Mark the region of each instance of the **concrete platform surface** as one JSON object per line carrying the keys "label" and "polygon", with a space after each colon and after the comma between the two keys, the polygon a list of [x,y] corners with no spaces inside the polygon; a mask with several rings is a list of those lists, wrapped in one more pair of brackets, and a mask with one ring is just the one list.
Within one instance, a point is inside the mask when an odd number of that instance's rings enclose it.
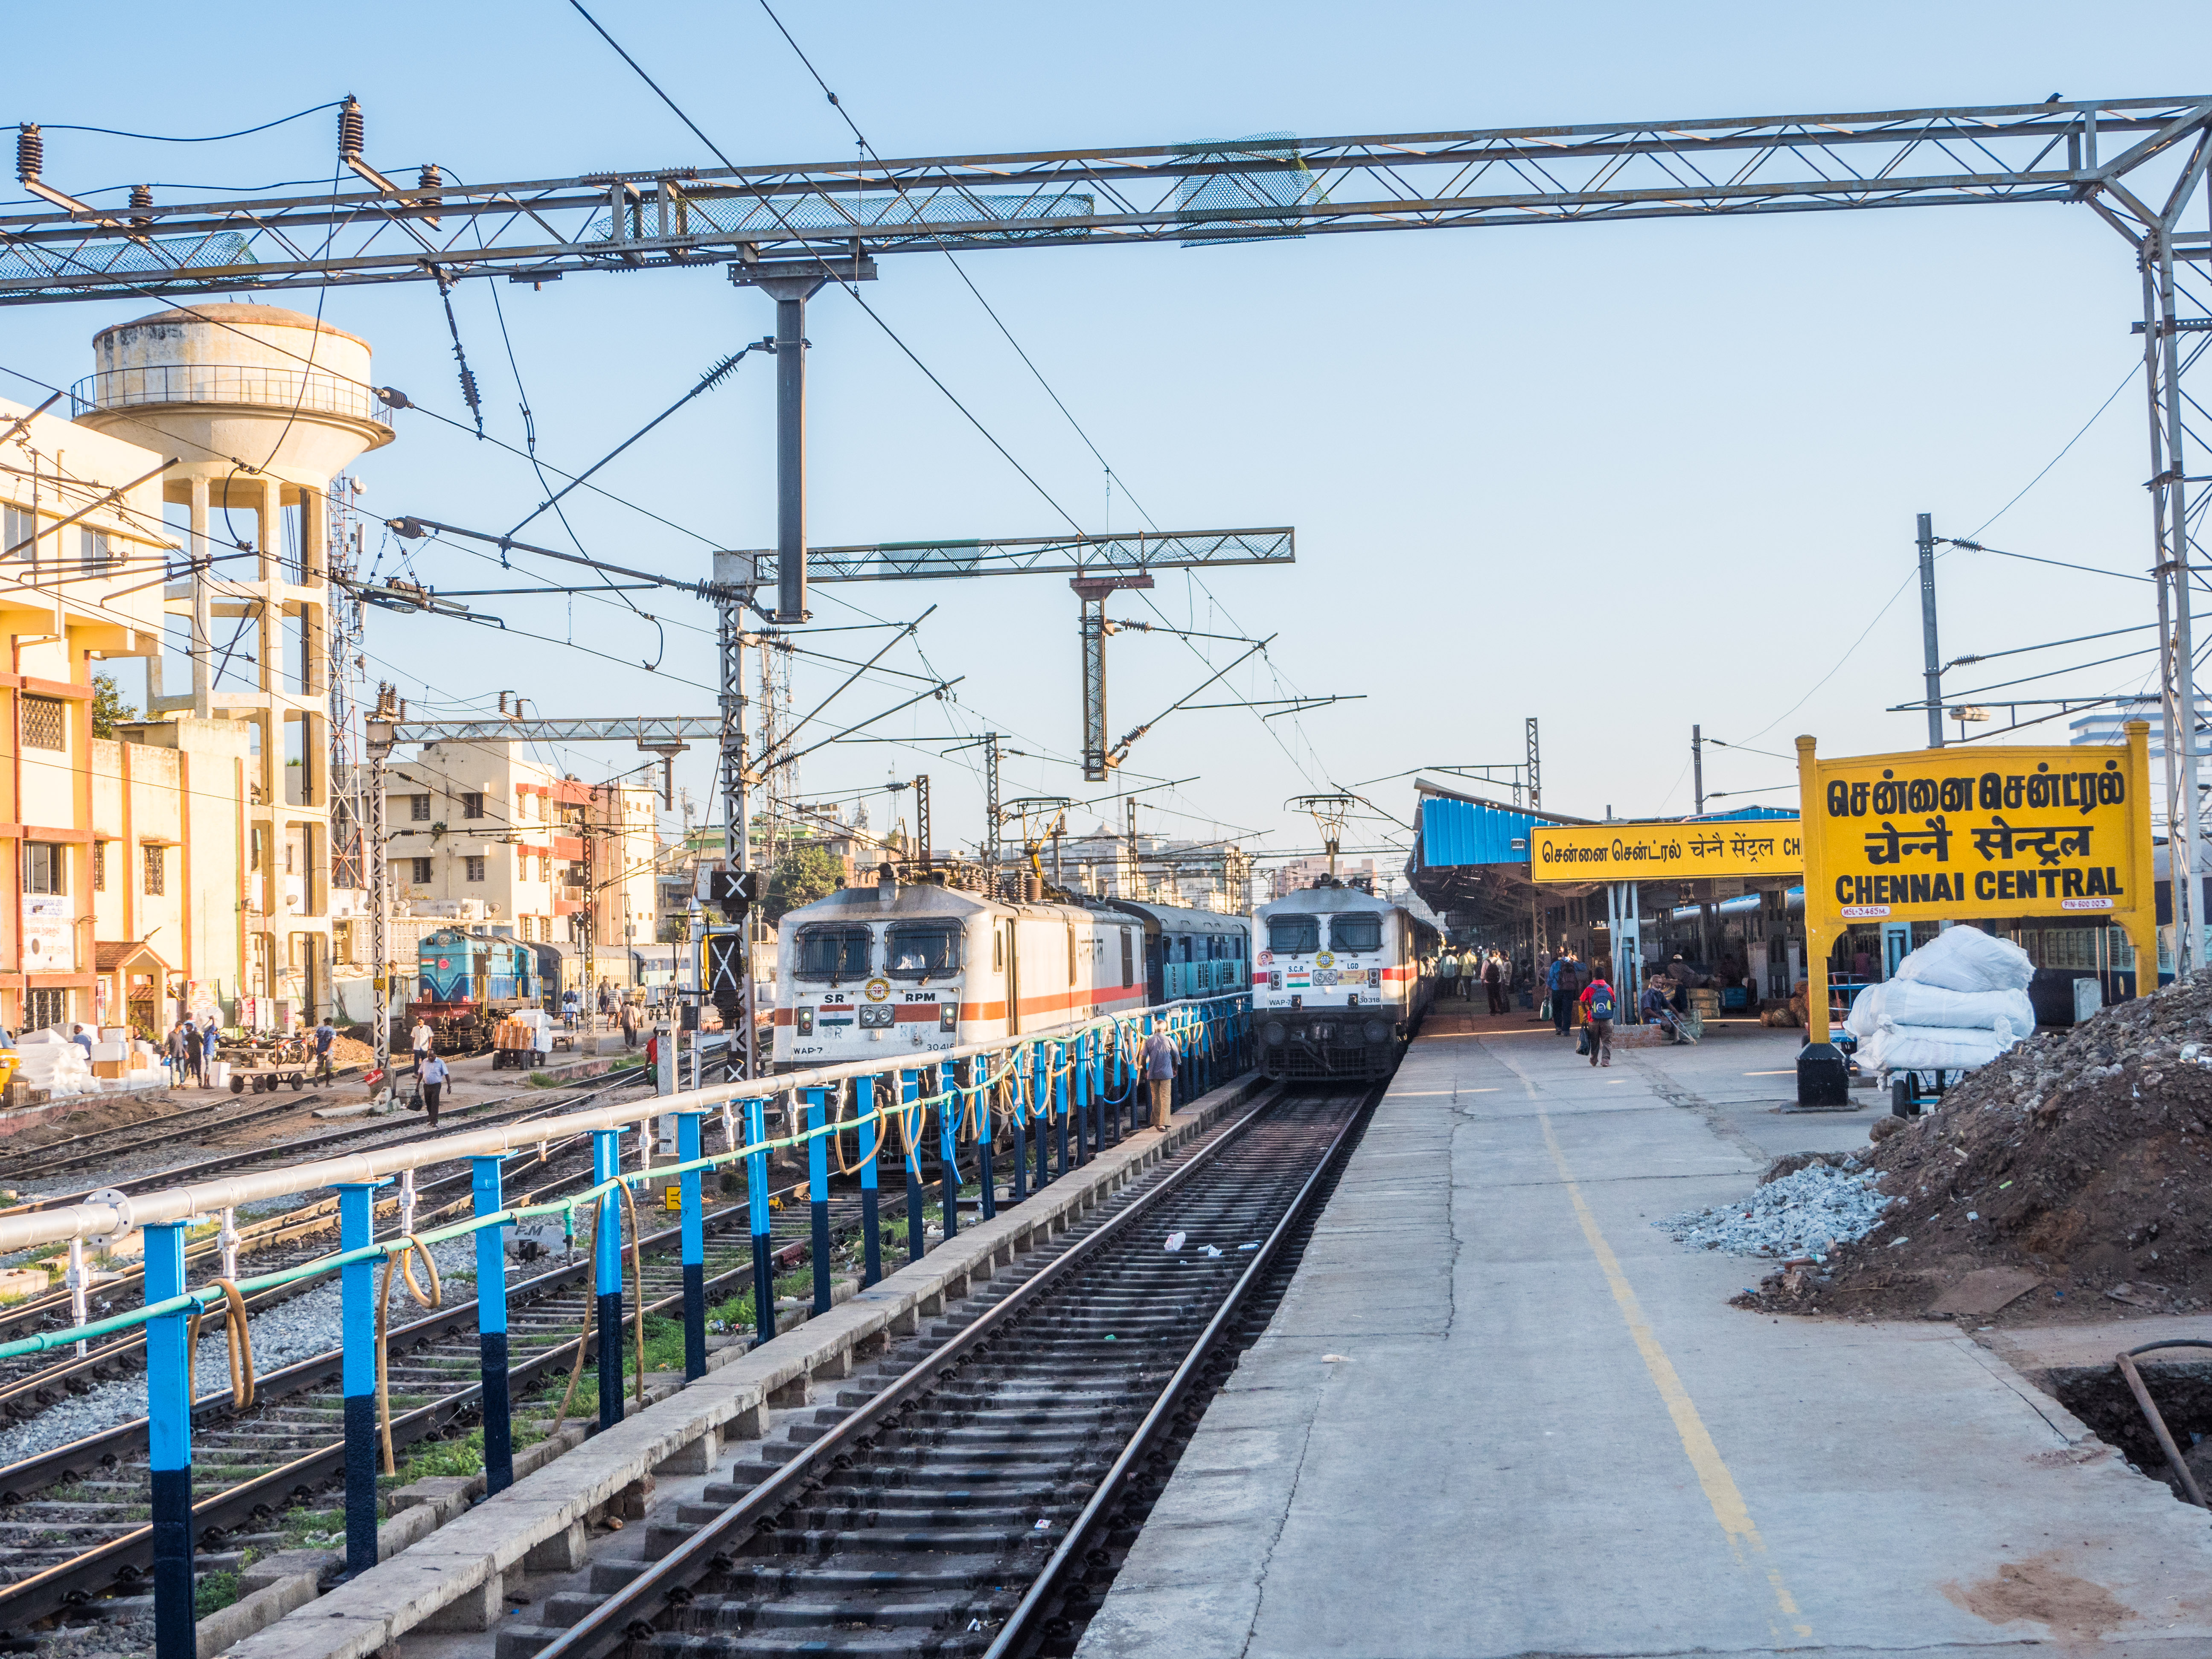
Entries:
{"label": "concrete platform surface", "polygon": [[1995,1354],[1946,1325],[1782,1322],[1726,1305],[1759,1265],[1679,1247],[1650,1225],[1660,1216],[1742,1194],[1772,1152],[1863,1142],[1869,1118],[1783,1115],[1798,1034],[1780,1031],[1630,1054],[1595,1070],[1554,1036],[1436,1034],[1417,1043],[1379,1106],[1274,1320],[1210,1409],[1078,1652],[1085,1659],[1176,1655],[1395,1659],[1778,1653],[1962,1655],[2093,1651],[2103,1656],[2212,1655],[2212,1530]]}

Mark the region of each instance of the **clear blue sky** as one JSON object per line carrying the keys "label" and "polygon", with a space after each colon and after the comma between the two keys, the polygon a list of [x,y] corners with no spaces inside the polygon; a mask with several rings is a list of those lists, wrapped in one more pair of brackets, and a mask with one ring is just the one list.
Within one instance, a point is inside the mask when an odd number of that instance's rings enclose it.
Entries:
{"label": "clear blue sky", "polygon": [[[1188,782],[1142,819],[1164,833],[1273,830],[1261,848],[1312,841],[1285,797],[1431,763],[1516,759],[1526,714],[1542,719],[1547,803],[1569,812],[1686,812],[1689,728],[1782,756],[1801,730],[1835,752],[1917,744],[1924,723],[1881,709],[1918,695],[1919,622],[1911,591],[1825,682],[1911,570],[1914,514],[1966,536],[2027,484],[2139,363],[2137,280],[2122,241],[2081,208],[2041,206],[1338,238],[1228,248],[989,252],[965,266],[1154,520],[1166,527],[1291,523],[1301,538],[1297,568],[1162,580],[1160,610],[1198,629],[1277,637],[1268,667],[1235,677],[1243,695],[1365,694],[1294,721],[1216,711],[1169,720],[1135,748],[1129,772]],[[2156,52],[2090,10],[2057,4],[1167,6],[933,8],[787,1],[782,17],[883,155],[1296,133],[1306,135],[2187,93],[2212,17],[2171,13]],[[217,15],[137,5],[44,9],[19,20],[0,118],[194,134],[228,131],[353,91],[367,106],[372,160],[484,180],[712,160],[564,3]],[[812,533],[818,543],[1059,530],[1061,520],[845,300],[827,294],[811,313]],[[597,457],[772,319],[713,269],[499,290],[544,454],[572,468]],[[830,591],[888,617],[940,605],[921,635],[929,664],[965,678],[956,711],[929,706],[884,728],[903,738],[996,726],[1035,752],[1072,757],[1079,744],[1074,599],[1050,580]],[[848,155],[851,137],[757,5],[602,5],[595,12],[735,160],[768,162]],[[548,714],[706,712],[711,637],[672,626],[662,676],[449,623],[374,617],[370,647],[420,713],[485,707],[513,688]],[[1086,528],[1103,522],[1108,495],[1099,467],[942,259],[887,259],[869,301]],[[614,485],[733,547],[772,541],[771,373],[756,359],[610,472]],[[2127,571],[2148,562],[2143,404],[2130,386],[2047,478],[1988,529],[1990,544]],[[2148,587],[1957,553],[1939,568],[1947,657],[2148,621]],[[328,173],[328,113],[230,144],[175,146],[52,133],[46,173],[69,190],[134,181],[250,185]],[[371,508],[504,527],[539,499],[523,463],[417,418],[361,469]],[[457,413],[451,349],[433,289],[331,291],[324,314],[375,345],[380,378]],[[982,799],[972,758],[863,745],[811,757],[803,793],[828,798],[925,769],[935,777],[939,841],[978,833]],[[60,384],[87,373],[93,331],[149,307],[106,303],[0,311],[0,364]],[[1170,639],[1125,635],[1109,647],[1115,732],[1184,694],[1206,671]],[[455,299],[494,431],[519,441],[518,395],[485,283]],[[698,544],[603,505],[574,520],[587,546],[625,562],[698,571]],[[625,659],[653,653],[650,627],[580,603],[574,636]],[[1709,790],[1750,790],[1790,779],[1783,760],[1710,755]],[[1006,790],[1087,796],[1073,768],[1024,760]],[[2146,658],[2050,684],[2087,693],[2150,684]],[[490,565],[421,559],[416,573],[447,588],[498,586]],[[557,605],[498,601],[517,625],[565,632]],[[904,694],[863,687],[836,705],[859,716]],[[1412,799],[1403,781],[1367,792],[1402,823]],[[606,750],[573,757],[587,776],[630,762]],[[694,755],[678,775],[703,794],[708,768]]]}

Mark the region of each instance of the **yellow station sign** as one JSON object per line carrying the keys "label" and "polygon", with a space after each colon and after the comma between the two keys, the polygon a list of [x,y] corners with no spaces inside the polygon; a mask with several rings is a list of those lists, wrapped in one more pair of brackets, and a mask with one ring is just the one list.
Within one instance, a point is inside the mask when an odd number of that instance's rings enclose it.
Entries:
{"label": "yellow station sign", "polygon": [[1668,821],[1593,825],[1537,825],[1531,830],[1530,877],[1536,884],[1727,878],[1799,874],[1804,866],[1799,821],[1781,819],[1690,822]]}
{"label": "yellow station sign", "polygon": [[1841,931],[1855,925],[2037,916],[2106,920],[2129,929],[2140,965],[2157,961],[2146,723],[2130,721],[2124,744],[1926,750],[1834,759],[1819,758],[1812,737],[1798,738],[1802,822],[1806,827],[1806,906],[1814,1040],[1826,1040],[1826,953]]}

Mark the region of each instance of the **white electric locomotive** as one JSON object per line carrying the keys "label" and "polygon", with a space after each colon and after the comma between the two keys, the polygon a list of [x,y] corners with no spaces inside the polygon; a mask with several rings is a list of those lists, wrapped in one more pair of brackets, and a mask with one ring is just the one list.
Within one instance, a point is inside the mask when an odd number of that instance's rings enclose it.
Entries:
{"label": "white electric locomotive", "polygon": [[1253,983],[1261,1068],[1273,1079],[1360,1079],[1386,1077],[1394,1068],[1433,989],[1429,969],[1439,943],[1436,931],[1406,909],[1326,877],[1313,887],[1258,907]]}
{"label": "white electric locomotive", "polygon": [[916,1054],[1058,1026],[1096,1015],[1135,1012],[1161,1001],[1235,992],[1244,985],[1249,964],[1249,923],[1245,918],[1117,902],[1004,902],[938,883],[900,884],[885,872],[873,886],[848,888],[787,914],[780,927],[771,1059],[779,1067],[809,1066]]}

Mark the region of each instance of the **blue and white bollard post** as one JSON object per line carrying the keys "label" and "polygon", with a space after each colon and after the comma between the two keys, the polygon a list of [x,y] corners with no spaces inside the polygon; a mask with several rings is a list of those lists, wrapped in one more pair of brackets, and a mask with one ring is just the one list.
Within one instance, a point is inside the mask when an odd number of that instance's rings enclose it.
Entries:
{"label": "blue and white bollard post", "polygon": [[1066,1046],[1063,1042],[1052,1044],[1053,1097],[1057,1175],[1063,1177],[1069,1173],[1069,1117],[1070,1102],[1069,1073],[1072,1068]]}
{"label": "blue and white bollard post", "polygon": [[1078,1036],[1073,1043],[1070,1062],[1072,1073],[1075,1164],[1079,1166],[1089,1162],[1087,1132],[1090,1105],[1088,1085],[1088,1052],[1091,1033],[1085,1032]]}
{"label": "blue and white bollard post", "polygon": [[934,1091],[941,1097],[939,1113],[940,1201],[943,1216],[943,1232],[946,1241],[957,1237],[958,1198],[962,1180],[957,1156],[957,1130],[960,1114],[957,1105],[958,1097],[946,1065],[940,1063],[929,1068]]}
{"label": "blue and white bollard post", "polygon": [[1051,1135],[1052,1103],[1051,1046],[1041,1042],[1030,1047],[1032,1120],[1036,1148],[1035,1188],[1041,1192],[1049,1181],[1049,1145]]}
{"label": "blue and white bollard post", "polygon": [[[707,1375],[706,1310],[704,1287],[703,1171],[690,1169],[678,1177],[686,1380],[695,1380]],[[702,1158],[702,1114],[695,1110],[677,1113],[677,1151],[679,1163],[696,1163]]]}
{"label": "blue and white bollard post", "polygon": [[1027,1197],[1026,1151],[1027,1128],[1030,1115],[1027,1097],[1028,1079],[1025,1049],[1009,1049],[1006,1062],[1012,1075],[1011,1116],[1012,1173],[1009,1200],[1018,1204]]}
{"label": "blue and white bollard post", "polygon": [[906,1112],[902,1120],[902,1138],[906,1188],[908,1255],[909,1262],[921,1260],[925,1251],[924,1189],[919,1170],[919,1145],[926,1128],[927,1113],[915,1106],[921,1095],[920,1073],[902,1071],[898,1073],[901,1103]]}
{"label": "blue and white bollard post", "polygon": [[[342,1376],[347,1571],[349,1576],[367,1571],[377,1564],[378,1496],[376,1490],[377,1420],[375,1392],[378,1363],[375,1331],[376,1262],[365,1259],[346,1263],[341,1269],[342,1326]],[[346,1253],[374,1243],[374,1195],[383,1182],[339,1183],[340,1249]]]}
{"label": "blue and white bollard post", "polygon": [[[191,1356],[187,1348],[189,1315],[181,1311],[150,1320],[146,1328],[156,1659],[196,1659],[196,1620],[191,1480]],[[151,1224],[143,1228],[143,1285],[149,1305],[179,1296],[185,1291],[185,1222]]]}
{"label": "blue and white bollard post", "polygon": [[765,1140],[763,1102],[756,1098],[744,1103],[746,1143],[755,1149],[747,1156],[748,1205],[754,1272],[757,1342],[763,1345],[775,1336],[775,1290],[766,1152],[761,1149]]}
{"label": "blue and white bollard post", "polygon": [[[623,1416],[623,1285],[620,1197],[611,1188],[599,1196],[596,1212],[594,1252],[598,1346],[599,1413],[602,1431],[619,1424]],[[620,1130],[601,1129],[593,1132],[594,1183],[612,1180],[619,1173]]]}
{"label": "blue and white bollard post", "polygon": [[874,1077],[863,1076],[854,1079],[856,1115],[860,1121],[860,1146],[864,1247],[863,1285],[872,1285],[882,1279],[882,1268],[879,1217],[878,1154],[882,1140],[880,1122],[873,1115]]}
{"label": "blue and white bollard post", "polygon": [[[817,1133],[807,1142],[813,1288],[813,1310],[817,1315],[828,1312],[832,1305],[831,1251],[828,1176],[828,1143],[826,1135]],[[822,1088],[806,1090],[808,1129],[820,1132],[828,1124],[827,1091]]]}
{"label": "blue and white bollard post", "polygon": [[[475,1233],[475,1244],[486,1489],[487,1496],[505,1490],[514,1481],[509,1370],[509,1342],[502,1227],[487,1225]],[[473,1212],[480,1218],[498,1214],[503,1208],[501,1157],[489,1154],[471,1159]]]}
{"label": "blue and white bollard post", "polygon": [[982,1219],[990,1220],[996,1215],[995,1181],[994,1165],[994,1127],[991,1115],[992,1085],[988,1055],[971,1056],[967,1062],[971,1083],[980,1073],[984,1080],[976,1091],[977,1139],[979,1155],[980,1212]]}

